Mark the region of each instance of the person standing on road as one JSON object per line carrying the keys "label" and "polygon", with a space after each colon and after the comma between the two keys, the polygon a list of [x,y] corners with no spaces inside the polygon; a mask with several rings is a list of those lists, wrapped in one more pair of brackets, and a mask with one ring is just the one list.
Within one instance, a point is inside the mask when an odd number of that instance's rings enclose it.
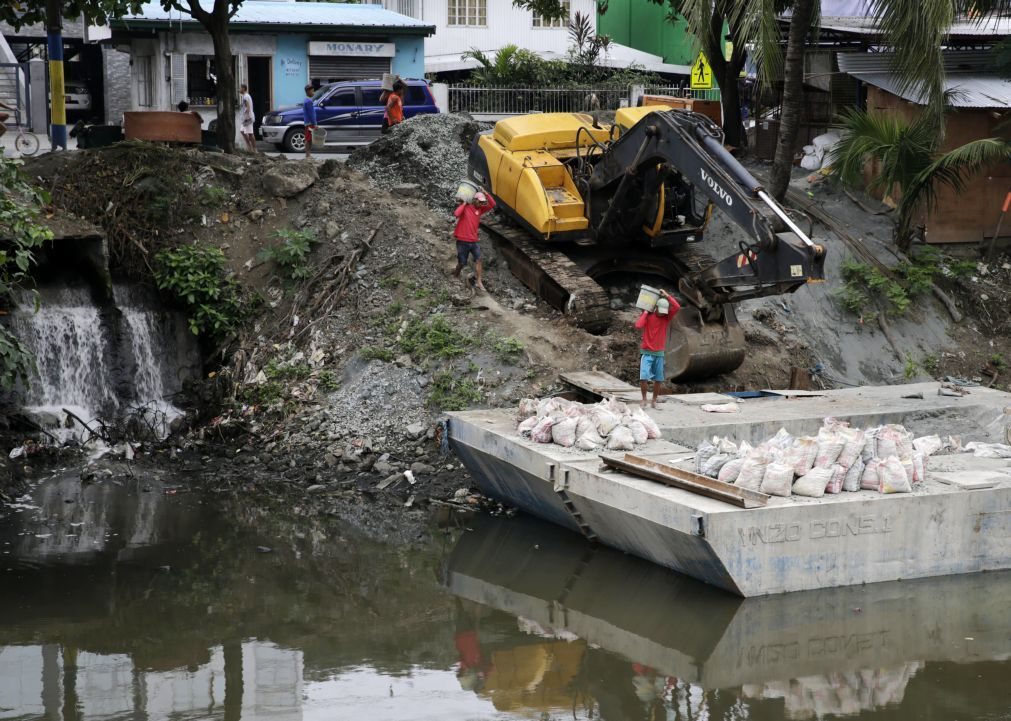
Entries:
{"label": "person standing on road", "polygon": [[488,192],[483,190],[476,193],[473,200],[469,203],[463,201],[454,212],[457,222],[454,232],[458,261],[457,266],[453,272],[453,276],[458,278],[463,269],[467,264],[469,256],[473,256],[475,262],[476,278],[475,286],[481,291],[485,290],[482,280],[483,269],[481,259],[478,231],[481,217],[495,207],[496,203]]}
{"label": "person standing on road", "polygon": [[660,385],[664,379],[664,356],[669,325],[673,317],[680,309],[679,302],[665,291],[661,290],[661,296],[653,311],[643,311],[634,327],[642,330],[642,339],[640,347],[640,372],[641,406],[645,408],[649,382],[653,381],[653,392],[651,404],[653,408],[657,407]]}
{"label": "person standing on road", "polygon": [[404,118],[403,111],[403,100],[406,89],[406,85],[402,80],[398,79],[393,83],[393,89],[387,97],[382,127],[382,131],[384,134],[389,132],[392,127],[403,122]]}
{"label": "person standing on road", "polygon": [[241,83],[240,88],[241,130],[241,134],[245,142],[247,149],[251,152],[256,152],[256,145],[254,124],[255,120],[253,101],[248,91],[248,86]]}
{"label": "person standing on road", "polygon": [[315,91],[311,84],[305,86],[304,90],[307,95],[302,104],[303,112],[303,119],[305,127],[305,156],[307,159],[312,157],[311,153],[312,143],[312,132],[317,126],[316,108],[313,100],[313,96]]}

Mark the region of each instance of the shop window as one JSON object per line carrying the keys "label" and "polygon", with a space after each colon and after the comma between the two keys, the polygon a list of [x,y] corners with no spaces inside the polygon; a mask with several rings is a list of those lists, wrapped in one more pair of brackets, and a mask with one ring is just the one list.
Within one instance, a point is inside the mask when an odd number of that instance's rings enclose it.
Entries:
{"label": "shop window", "polygon": [[569,0],[561,0],[560,5],[565,9],[565,16],[562,18],[544,19],[538,12],[534,11],[532,15],[532,24],[534,28],[558,28],[567,27],[569,20],[570,3]]}
{"label": "shop window", "polygon": [[487,26],[487,0],[447,0],[448,6],[448,26]]}
{"label": "shop window", "polygon": [[[215,58],[209,55],[186,55],[186,86],[189,105],[194,106],[210,106],[216,104],[218,77]],[[233,77],[234,73],[234,57],[233,59]]]}

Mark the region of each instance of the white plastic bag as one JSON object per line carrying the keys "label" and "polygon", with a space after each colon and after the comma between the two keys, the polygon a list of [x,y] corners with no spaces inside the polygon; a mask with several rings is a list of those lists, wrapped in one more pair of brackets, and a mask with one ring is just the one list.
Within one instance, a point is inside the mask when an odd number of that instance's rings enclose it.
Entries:
{"label": "white plastic bag", "polygon": [[884,494],[895,493],[910,493],[912,489],[902,462],[897,456],[890,456],[882,461],[880,470],[879,483],[879,491]]}
{"label": "white plastic bag", "polygon": [[720,468],[718,476],[718,480],[722,482],[731,484],[735,483],[739,475],[745,460],[744,458],[738,458],[729,461]]}
{"label": "white plastic bag", "polygon": [[832,476],[833,471],[831,467],[815,467],[811,471],[800,478],[793,485],[792,491],[794,495],[813,497],[822,497],[829,482]]}
{"label": "white plastic bag", "polygon": [[576,446],[579,449],[585,451],[596,451],[604,444],[604,440],[597,434],[595,430],[592,431],[577,437]]}
{"label": "white plastic bag", "polygon": [[545,416],[540,419],[531,431],[531,439],[536,442],[541,443],[552,443],[552,428],[555,422],[550,416]]}
{"label": "white plastic bag", "polygon": [[861,480],[865,467],[865,463],[859,456],[849,468],[843,481],[843,485],[842,490],[848,492],[856,492],[861,490]]}
{"label": "white plastic bag", "polygon": [[661,438],[661,432],[657,424],[642,408],[636,407],[632,412],[632,417],[643,424],[646,429],[649,439]]}
{"label": "white plastic bag", "polygon": [[997,443],[991,443],[971,442],[964,445],[965,452],[972,452],[975,457],[986,458],[1011,458],[1011,446]]}
{"label": "white plastic bag", "polygon": [[700,409],[705,412],[718,413],[735,413],[740,412],[737,403],[725,403],[721,404],[703,404]]}
{"label": "white plastic bag", "polygon": [[625,426],[618,425],[613,429],[607,439],[606,448],[610,450],[633,450],[635,445],[634,438],[630,429]]}
{"label": "white plastic bag", "polygon": [[782,463],[774,462],[767,465],[760,487],[760,491],[766,494],[785,497],[791,495],[793,482],[794,472],[792,466]]}
{"label": "white plastic bag", "polygon": [[574,417],[570,417],[554,424],[551,428],[552,441],[556,444],[565,447],[570,447],[574,445],[576,440],[576,430],[578,419]]}
{"label": "white plastic bag", "polygon": [[593,410],[592,415],[595,421],[597,430],[600,436],[605,437],[609,435],[614,428],[618,425],[620,418],[606,409],[597,407]]}

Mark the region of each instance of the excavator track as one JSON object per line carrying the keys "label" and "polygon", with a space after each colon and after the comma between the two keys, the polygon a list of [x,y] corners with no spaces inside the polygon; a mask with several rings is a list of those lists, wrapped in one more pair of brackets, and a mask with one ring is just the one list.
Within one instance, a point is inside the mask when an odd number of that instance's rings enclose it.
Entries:
{"label": "excavator track", "polygon": [[481,226],[501,242],[501,248],[514,275],[539,297],[572,319],[577,326],[595,334],[605,333],[609,325],[611,315],[608,292],[586,274],[562,252],[539,246],[531,241],[527,233],[519,227],[509,225],[497,219],[485,218]]}

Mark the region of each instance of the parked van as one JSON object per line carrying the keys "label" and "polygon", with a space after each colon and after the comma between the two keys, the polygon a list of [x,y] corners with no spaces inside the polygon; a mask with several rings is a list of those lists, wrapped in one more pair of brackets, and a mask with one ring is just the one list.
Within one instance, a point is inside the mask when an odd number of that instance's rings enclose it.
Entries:
{"label": "parked van", "polygon": [[[326,130],[326,145],[331,146],[348,146],[368,144],[380,136],[385,104],[379,100],[382,92],[380,80],[335,82],[320,87],[312,97],[317,109],[317,124]],[[272,110],[264,116],[260,129],[262,139],[275,144],[281,150],[287,152],[302,152],[305,148],[305,132],[301,104]],[[430,88],[425,80],[405,79],[407,87],[404,99],[404,119],[420,114],[439,112]]]}

